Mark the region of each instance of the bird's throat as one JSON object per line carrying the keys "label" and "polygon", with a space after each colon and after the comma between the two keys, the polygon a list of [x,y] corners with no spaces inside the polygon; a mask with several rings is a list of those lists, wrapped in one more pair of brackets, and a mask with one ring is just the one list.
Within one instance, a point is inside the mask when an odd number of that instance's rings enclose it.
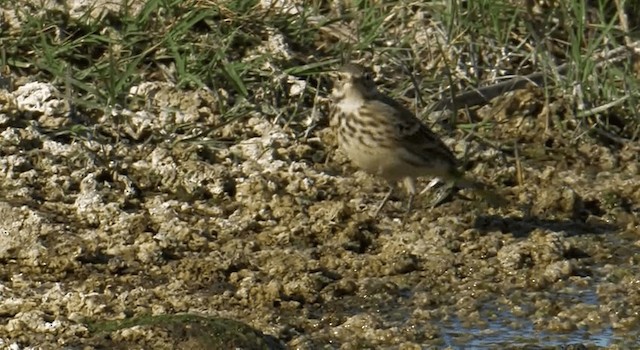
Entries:
{"label": "bird's throat", "polygon": [[365,101],[359,96],[357,97],[346,95],[337,103],[337,107],[341,110],[342,113],[348,114],[352,114],[357,113]]}

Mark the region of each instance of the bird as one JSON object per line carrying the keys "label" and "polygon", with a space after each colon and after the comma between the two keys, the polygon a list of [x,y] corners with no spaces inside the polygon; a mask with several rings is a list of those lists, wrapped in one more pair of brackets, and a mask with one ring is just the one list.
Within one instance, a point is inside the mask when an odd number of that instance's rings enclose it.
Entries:
{"label": "bird", "polygon": [[466,178],[459,169],[458,160],[451,150],[439,137],[404,106],[392,98],[379,91],[373,79],[373,72],[362,64],[348,63],[332,72],[333,88],[330,98],[332,102],[331,125],[337,128],[337,137],[339,146],[353,164],[360,169],[371,174],[384,178],[389,184],[389,190],[374,212],[374,218],[378,215],[391,196],[398,182],[402,182],[408,194],[407,213],[411,211],[416,190],[416,178],[427,176],[444,180],[450,183],[450,187],[472,188],[491,196],[484,184]]}

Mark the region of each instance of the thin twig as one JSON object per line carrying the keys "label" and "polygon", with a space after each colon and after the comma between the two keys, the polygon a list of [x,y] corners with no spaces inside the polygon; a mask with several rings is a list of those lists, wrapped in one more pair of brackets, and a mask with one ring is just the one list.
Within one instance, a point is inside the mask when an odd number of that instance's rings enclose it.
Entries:
{"label": "thin twig", "polygon": [[524,176],[522,168],[522,164],[520,158],[518,144],[516,140],[514,143],[514,151],[516,170],[516,177],[518,185],[519,186],[523,186],[524,184]]}
{"label": "thin twig", "polygon": [[627,94],[620,98],[605,104],[588,110],[584,110],[578,113],[577,112],[577,117],[580,118],[588,117],[602,112],[606,110],[621,104],[627,100],[631,96]]}
{"label": "thin twig", "polygon": [[[431,111],[452,110],[457,110],[461,108],[474,106],[487,103],[492,99],[511,91],[522,89],[531,83],[540,86],[544,85],[545,73],[537,72],[521,77],[517,77],[504,82],[471,90],[463,93],[452,98],[444,98],[432,106]],[[633,51],[640,52],[640,41],[636,41],[629,45],[606,51],[601,51],[596,57],[596,68],[600,68],[605,65],[610,63],[619,62],[629,57]],[[557,67],[557,74],[564,75],[571,68],[571,63],[565,63]]]}
{"label": "thin twig", "polygon": [[[629,32],[629,28],[628,19],[626,14],[624,10],[624,0],[615,0],[615,3],[620,23],[620,27],[622,28],[623,32],[628,34]],[[626,34],[624,39],[626,45],[631,46],[632,44],[631,37],[627,35]]]}

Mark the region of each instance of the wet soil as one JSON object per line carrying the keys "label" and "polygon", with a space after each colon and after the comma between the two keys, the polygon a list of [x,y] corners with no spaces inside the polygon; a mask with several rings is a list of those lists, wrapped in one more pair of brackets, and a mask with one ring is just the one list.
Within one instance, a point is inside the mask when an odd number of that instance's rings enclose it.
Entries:
{"label": "wet soil", "polygon": [[[541,91],[532,88],[509,94],[476,111],[476,117],[490,125],[471,134],[434,128],[464,161],[468,175],[492,185],[508,202],[494,209],[472,192],[461,190],[433,209],[429,204],[433,193],[419,195],[411,213],[405,214],[406,196],[399,190],[377,218],[371,215],[387,190],[384,181],[354,169],[336,147],[334,134],[325,121],[305,128],[266,117],[257,110],[236,121],[221,120],[215,109],[220,97],[209,91],[183,91],[164,85],[136,90],[149,103],[137,110],[122,109],[101,115],[94,129],[75,129],[68,103],[51,83],[33,82],[0,91],[0,346],[9,349],[130,349],[298,348],[303,349],[332,348],[508,348],[572,346],[590,348],[632,348],[640,336],[640,143],[610,144],[592,136],[578,135],[562,99],[553,104],[551,119]],[[174,137],[166,132],[186,123],[215,126],[212,138]],[[328,101],[319,96],[315,102],[323,112]]]}
{"label": "wet soil", "polygon": [[[468,174],[494,185],[509,201],[503,208],[492,208],[472,193],[460,191],[439,207],[429,207],[429,192],[419,197],[412,213],[404,214],[405,196],[400,190],[378,218],[371,214],[387,189],[382,181],[354,169],[335,147],[330,128],[318,126],[307,139],[297,136],[297,131],[256,116],[224,126],[219,133],[240,133],[242,141],[221,147],[183,142],[114,142],[49,134],[41,126],[65,115],[35,112],[26,124],[24,111],[6,110],[2,140],[2,200],[0,204],[0,245],[1,273],[0,334],[4,345],[78,348],[107,347],[180,348],[186,342],[207,344],[210,321],[177,327],[184,314],[242,321],[267,338],[255,338],[260,347],[316,348],[328,344],[342,348],[454,346],[485,339],[506,344],[537,344],[540,333],[555,339],[594,345],[628,344],[638,336],[640,304],[639,231],[640,175],[638,171],[638,143],[614,150],[586,137],[575,141],[555,131],[544,131],[543,118],[512,115],[503,119],[489,107],[485,118],[496,118],[495,127],[476,135],[501,135],[504,145],[518,145],[518,167],[514,153],[454,134],[444,139],[458,152],[465,148],[470,155]],[[520,335],[500,340],[505,329]],[[15,99],[18,92],[4,92],[6,100]],[[130,320],[118,326],[103,326],[118,320]],[[134,321],[164,315],[157,321]],[[593,340],[605,333],[605,342]]]}

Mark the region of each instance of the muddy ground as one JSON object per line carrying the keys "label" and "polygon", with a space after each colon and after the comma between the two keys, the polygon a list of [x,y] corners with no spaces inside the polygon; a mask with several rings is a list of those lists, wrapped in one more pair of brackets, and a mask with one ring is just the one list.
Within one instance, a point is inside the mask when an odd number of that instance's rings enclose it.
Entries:
{"label": "muddy ground", "polygon": [[[243,134],[243,142],[215,147],[161,139],[153,143],[107,142],[98,137],[83,140],[43,132],[41,125],[64,119],[64,113],[28,112],[5,104],[2,135],[1,274],[0,332],[3,346],[17,348],[184,348],[187,343],[209,348],[206,328],[198,321],[153,320],[150,316],[187,314],[221,317],[242,322],[271,337],[271,342],[295,348],[340,347],[346,348],[385,347],[458,346],[482,338],[505,344],[537,344],[540,336],[595,346],[604,333],[605,345],[634,343],[640,328],[639,216],[640,184],[637,143],[614,149],[585,138],[575,143],[557,132],[544,132],[544,120],[536,116],[511,116],[486,133],[503,133],[518,141],[524,185],[517,185],[514,156],[478,142],[445,137],[458,152],[465,148],[472,155],[469,174],[496,186],[509,202],[503,208],[493,208],[464,190],[432,210],[426,193],[418,198],[414,211],[404,216],[404,195],[400,192],[377,219],[371,213],[386,190],[382,181],[354,170],[336,149],[331,130],[320,125],[305,139],[295,131],[257,116],[220,128],[220,139],[229,134]],[[133,323],[107,327],[101,321],[134,319]],[[23,87],[2,96],[4,100],[19,99]],[[162,123],[158,116],[142,115],[134,120]],[[199,98],[199,113],[208,108],[207,98]],[[506,330],[514,330],[518,336],[500,339]],[[500,116],[488,107],[487,117]],[[532,92],[514,94],[514,101]],[[468,331],[489,328],[478,334]]]}
{"label": "muddy ground", "polygon": [[[462,159],[469,175],[494,186],[508,201],[505,206],[493,208],[473,193],[462,190],[434,209],[429,204],[433,193],[419,195],[412,212],[404,214],[406,196],[399,191],[376,219],[371,215],[387,189],[383,181],[354,169],[336,147],[334,134],[328,126],[326,93],[313,99],[319,118],[312,123],[291,125],[256,110],[233,122],[220,120],[215,108],[221,96],[206,90],[186,91],[154,82],[131,91],[147,102],[137,110],[115,109],[105,114],[91,127],[73,130],[69,103],[52,83],[20,81],[11,89],[0,90],[0,347],[8,349],[111,349],[342,348],[553,348],[558,347],[632,349],[640,336],[640,142],[617,144],[579,134],[578,129],[554,127],[553,122],[572,123],[562,100],[551,106],[552,124],[542,90],[533,88],[510,93],[477,110],[477,117],[492,125],[469,134],[445,129],[435,122],[433,127]],[[188,122],[212,126],[211,138],[180,138],[166,131]]]}

